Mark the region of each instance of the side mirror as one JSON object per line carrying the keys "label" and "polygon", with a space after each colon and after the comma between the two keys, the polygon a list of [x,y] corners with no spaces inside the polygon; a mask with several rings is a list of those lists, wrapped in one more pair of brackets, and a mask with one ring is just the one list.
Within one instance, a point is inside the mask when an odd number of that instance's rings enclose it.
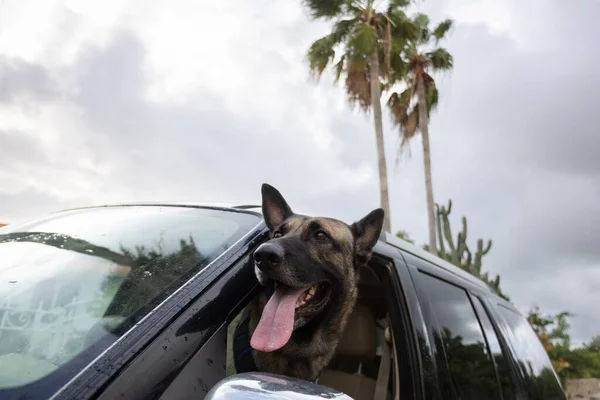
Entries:
{"label": "side mirror", "polygon": [[255,372],[256,373],[243,373],[230,376],[218,382],[206,395],[205,400],[268,400],[272,399],[293,400],[313,400],[324,399],[351,400],[353,399],[345,394],[325,386],[302,380],[275,374]]}

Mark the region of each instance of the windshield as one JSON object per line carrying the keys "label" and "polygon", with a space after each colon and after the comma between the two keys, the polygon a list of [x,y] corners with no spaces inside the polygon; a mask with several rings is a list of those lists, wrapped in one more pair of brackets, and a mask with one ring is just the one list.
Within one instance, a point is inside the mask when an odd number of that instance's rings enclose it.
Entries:
{"label": "windshield", "polygon": [[16,227],[5,227],[0,230],[0,389],[28,384],[50,374],[92,346],[100,344],[102,351],[193,275],[200,271],[259,222],[259,217],[252,214],[198,208],[143,206],[125,206],[86,209],[60,213],[44,220]]}

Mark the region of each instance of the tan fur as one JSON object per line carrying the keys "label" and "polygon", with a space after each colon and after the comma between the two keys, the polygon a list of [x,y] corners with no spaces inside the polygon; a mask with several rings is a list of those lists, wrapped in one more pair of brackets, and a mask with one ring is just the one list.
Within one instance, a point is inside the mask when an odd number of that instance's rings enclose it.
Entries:
{"label": "tan fur", "polygon": [[[280,258],[275,267],[265,260],[257,260],[255,266],[260,283],[267,282],[272,279],[297,288],[324,281],[329,291],[326,305],[315,314],[308,316],[301,316],[296,319],[291,337],[283,347],[271,352],[252,351],[253,362],[260,371],[281,374],[314,382],[333,357],[357,298],[358,271],[368,263],[373,247],[377,241],[382,228],[384,217],[384,209],[375,209],[351,226],[333,218],[313,217],[294,214],[280,192],[268,184],[263,184],[261,189],[263,198],[262,207],[265,223],[273,235],[269,243],[263,244],[262,256],[276,248],[281,253],[270,253]],[[261,293],[250,304],[249,332],[251,337],[258,324],[267,300],[266,294]]]}
{"label": "tan fur", "polygon": [[[330,320],[324,322],[320,328],[313,336],[309,346],[305,347],[295,346],[292,340],[280,350],[269,353],[252,351],[254,360],[260,371],[277,373],[314,381],[331,360],[356,301],[357,295],[357,278],[354,266],[353,236],[348,226],[341,222],[324,218],[314,218],[304,219],[291,217],[285,224],[286,235],[301,235],[311,222],[317,221],[327,233],[331,235],[339,244],[342,250],[338,252],[326,251],[316,248],[309,248],[310,255],[321,262],[327,262],[338,267],[340,275],[344,277],[340,290],[339,297],[341,307],[335,312]],[[266,297],[262,292],[253,301],[251,308],[251,314],[250,331],[253,332],[259,321],[263,309],[267,301]]]}

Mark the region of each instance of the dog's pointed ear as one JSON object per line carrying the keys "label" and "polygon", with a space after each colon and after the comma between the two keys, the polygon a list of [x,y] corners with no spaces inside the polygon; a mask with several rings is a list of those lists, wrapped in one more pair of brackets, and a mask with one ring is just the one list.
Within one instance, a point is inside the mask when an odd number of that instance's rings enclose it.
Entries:
{"label": "dog's pointed ear", "polygon": [[266,225],[270,230],[274,230],[278,226],[284,222],[289,216],[293,215],[293,212],[279,191],[270,185],[265,183],[261,186],[262,198],[262,210]]}
{"label": "dog's pointed ear", "polygon": [[379,208],[372,211],[365,217],[351,225],[351,229],[355,239],[355,258],[356,266],[359,267],[366,266],[371,257],[373,248],[377,242],[381,233],[385,214],[383,208]]}

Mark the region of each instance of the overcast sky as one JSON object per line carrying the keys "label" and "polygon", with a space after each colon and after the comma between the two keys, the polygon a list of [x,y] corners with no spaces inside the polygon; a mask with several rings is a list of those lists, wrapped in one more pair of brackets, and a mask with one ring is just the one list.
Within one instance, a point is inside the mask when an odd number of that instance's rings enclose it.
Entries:
{"label": "overcast sky", "polygon": [[[329,31],[327,24],[311,22],[297,0],[158,1],[0,0],[0,222],[14,223],[67,207],[129,201],[176,200],[235,202],[260,202],[260,183],[268,182],[280,189],[293,208],[352,222],[379,205],[375,144],[371,118],[349,108],[342,88],[334,86],[329,73],[318,83],[309,77],[305,54],[310,43]],[[471,247],[479,237],[494,239],[492,251],[484,259],[484,270],[501,274],[503,288],[524,313],[535,302],[548,312],[573,311],[573,339],[578,343],[600,333],[597,306],[600,302],[600,134],[600,76],[598,48],[600,3],[594,0],[426,0],[418,6],[436,21],[450,17],[457,23],[445,45],[455,57],[455,71],[437,77],[442,99],[430,127],[435,198],[441,204],[453,199],[453,221],[456,228],[462,215],[468,216]],[[421,145],[419,136],[396,165],[398,136],[385,113],[384,126],[390,178],[393,231],[406,230],[420,243],[426,242],[426,217]]]}

